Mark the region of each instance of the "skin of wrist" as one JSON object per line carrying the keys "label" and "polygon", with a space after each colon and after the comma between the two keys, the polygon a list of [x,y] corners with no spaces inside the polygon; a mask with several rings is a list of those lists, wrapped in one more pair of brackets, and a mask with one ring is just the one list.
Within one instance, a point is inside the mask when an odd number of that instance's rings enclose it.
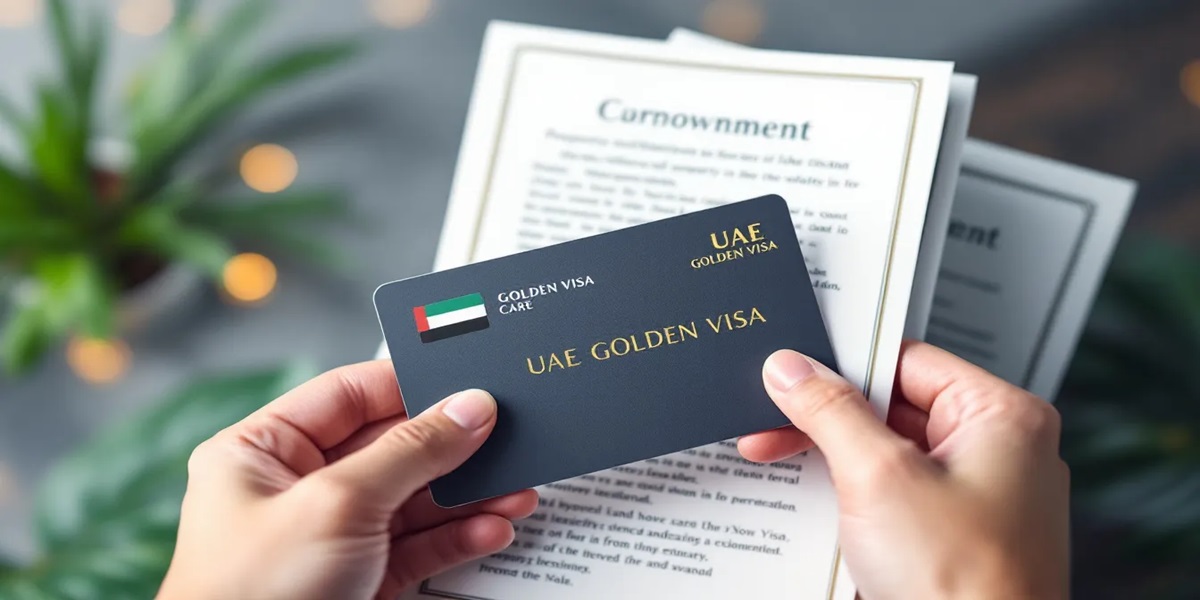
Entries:
{"label": "skin of wrist", "polygon": [[167,574],[155,598],[157,600],[208,600],[218,598],[200,582],[190,582],[180,577],[174,569],[170,569]]}
{"label": "skin of wrist", "polygon": [[959,581],[956,588],[943,597],[958,600],[1011,600],[1015,599],[1044,600],[1064,600],[1069,597],[1067,590],[1056,581],[1044,576],[1044,570],[1030,564],[1027,557],[1009,548],[990,548],[976,553],[975,567]]}

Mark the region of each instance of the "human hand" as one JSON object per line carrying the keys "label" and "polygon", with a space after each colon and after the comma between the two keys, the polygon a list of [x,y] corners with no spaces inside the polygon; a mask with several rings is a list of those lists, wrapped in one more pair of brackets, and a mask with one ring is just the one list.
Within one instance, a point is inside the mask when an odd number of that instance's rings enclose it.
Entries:
{"label": "human hand", "polygon": [[529,516],[537,506],[537,493],[530,490],[449,510],[434,505],[425,486],[429,481],[456,468],[480,447],[496,423],[496,404],[488,393],[473,389],[454,395],[414,418],[407,420],[391,364],[383,360],[339,368],[309,381],[200,445],[192,454],[176,550],[159,595],[162,599],[319,599],[394,598],[403,589],[438,572],[507,547],[515,536],[511,520]]}
{"label": "human hand", "polygon": [[750,435],[739,440],[739,449],[747,460],[770,463],[816,446],[825,455],[837,493],[840,512],[839,536],[843,556],[862,597],[871,600],[894,598],[1065,598],[1068,594],[1068,469],[1058,454],[1060,419],[1053,406],[944,351],[924,343],[908,342],[902,348],[896,382],[901,399],[893,402],[886,427],[856,388],[822,365],[790,350],[778,351],[766,360],[763,376],[767,392],[796,426]]}

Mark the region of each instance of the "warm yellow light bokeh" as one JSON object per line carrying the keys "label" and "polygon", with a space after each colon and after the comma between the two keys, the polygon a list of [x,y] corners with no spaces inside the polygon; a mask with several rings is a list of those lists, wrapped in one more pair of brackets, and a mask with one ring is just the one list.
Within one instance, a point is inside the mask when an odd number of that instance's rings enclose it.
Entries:
{"label": "warm yellow light bokeh", "polygon": [[127,33],[143,36],[151,36],[162,32],[170,23],[174,16],[174,4],[172,0],[122,0],[117,9],[116,21],[119,28]]}
{"label": "warm yellow light bokeh", "polygon": [[257,191],[265,193],[274,193],[284,190],[293,183],[298,173],[298,163],[293,153],[280,145],[272,144],[260,144],[247,151],[242,157],[240,163],[240,173],[247,186]]}
{"label": "warm yellow light bokeh", "polygon": [[1191,102],[1196,106],[1200,108],[1200,59],[1196,59],[1185,66],[1181,72],[1180,80],[1181,88],[1185,96]]}
{"label": "warm yellow light bokeh", "polygon": [[706,32],[724,39],[740,43],[749,43],[757,39],[762,30],[764,19],[764,10],[757,0],[713,0],[705,9],[702,16],[702,27]]}
{"label": "warm yellow light bokeh", "polygon": [[412,27],[424,21],[432,10],[432,0],[368,0],[369,11],[375,19],[385,26],[398,29],[402,29]]}
{"label": "warm yellow light bokeh", "polygon": [[243,253],[235,256],[226,263],[223,272],[223,284],[226,292],[230,298],[238,302],[251,303],[263,300],[272,292],[275,287],[277,279],[277,271],[273,262],[265,256],[255,253]]}
{"label": "warm yellow light bokeh", "polygon": [[41,16],[42,8],[42,0],[0,0],[0,27],[7,28],[17,28],[30,25]]}
{"label": "warm yellow light bokeh", "polygon": [[128,370],[132,355],[128,346],[121,340],[108,340],[76,336],[69,340],[67,347],[66,356],[68,364],[78,377],[90,383],[109,383],[120,379]]}

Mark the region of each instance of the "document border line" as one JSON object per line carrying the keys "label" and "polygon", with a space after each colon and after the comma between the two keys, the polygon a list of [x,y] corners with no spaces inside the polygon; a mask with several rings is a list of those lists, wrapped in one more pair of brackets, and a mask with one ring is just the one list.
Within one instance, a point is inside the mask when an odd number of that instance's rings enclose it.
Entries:
{"label": "document border line", "polygon": [[1049,309],[1042,323],[1028,364],[1024,370],[1021,387],[1029,388],[1037,372],[1037,368],[1049,337],[1051,325],[1055,321],[1068,287],[1068,282],[1073,279],[1083,251],[1084,244],[1091,235],[1098,207],[1095,200],[1085,197],[1072,195],[1023,181],[1011,179],[979,168],[963,166],[961,175],[968,175],[1002,186],[1034,193],[1045,199],[1057,200],[1082,207],[1084,211],[1084,220],[1078,236],[1074,243],[1065,268],[1059,282]]}

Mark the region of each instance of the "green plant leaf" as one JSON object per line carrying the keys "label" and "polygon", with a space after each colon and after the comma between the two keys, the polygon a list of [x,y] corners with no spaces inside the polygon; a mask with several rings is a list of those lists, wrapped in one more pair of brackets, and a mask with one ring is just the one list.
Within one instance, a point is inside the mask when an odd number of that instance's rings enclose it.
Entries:
{"label": "green plant leaf", "polygon": [[317,222],[326,223],[332,220],[345,220],[349,214],[344,197],[335,191],[298,191],[245,198],[227,198],[220,201],[193,204],[182,209],[181,218],[190,223],[223,235],[277,248],[284,253],[335,271],[344,271],[349,263],[345,256],[332,246],[322,243],[313,235],[295,231],[296,226],[303,223]]}
{"label": "green plant leaf", "polygon": [[13,375],[25,372],[35,364],[45,352],[55,335],[42,306],[35,304],[14,307],[8,316],[0,340],[0,349],[3,353],[3,361],[6,372]]}
{"label": "green plant leaf", "polygon": [[153,136],[155,131],[167,126],[178,114],[180,105],[196,92],[196,76],[191,67],[191,59],[196,47],[195,35],[187,30],[172,35],[152,60],[135,75],[127,100],[127,115],[131,137],[135,143]]}
{"label": "green plant leaf", "polygon": [[1102,297],[1105,301],[1113,303],[1124,317],[1138,322],[1164,335],[1174,333],[1186,343],[1200,339],[1200,297],[1200,261],[1183,249],[1167,243],[1153,240],[1144,240],[1128,246],[1116,259]]}
{"label": "green plant leaf", "polygon": [[291,225],[303,221],[327,222],[344,218],[349,214],[348,205],[344,197],[337,192],[325,190],[284,192],[263,196],[225,198],[188,206],[183,211],[180,218],[213,230],[235,234],[249,234]]}
{"label": "green plant leaf", "polygon": [[44,253],[69,251],[78,247],[80,240],[79,232],[67,223],[48,217],[26,215],[21,217],[0,215],[0,250],[17,270],[22,270],[30,259]]}
{"label": "green plant leaf", "polygon": [[28,597],[75,599],[153,597],[167,567],[173,549],[189,454],[199,443],[313,375],[313,368],[296,365],[193,381],[169,396],[166,400],[85,443],[52,470],[38,492],[35,512],[37,533],[44,553],[35,566],[0,579],[0,597],[20,597],[14,589]]}
{"label": "green plant leaf", "polygon": [[102,266],[91,256],[85,253],[41,256],[35,263],[34,271],[43,289],[42,306],[52,330],[56,332],[65,332],[74,329],[90,337],[107,338],[113,334],[114,319],[113,308],[115,291],[110,287]]}
{"label": "green plant leaf", "polygon": [[274,7],[274,3],[266,0],[243,0],[230,9],[201,43],[197,51],[196,65],[204,79],[211,77],[236,59],[241,48],[264,23]]}
{"label": "green plant leaf", "polygon": [[74,110],[62,91],[47,85],[41,85],[38,92],[40,115],[31,128],[27,142],[32,164],[41,182],[62,204],[63,208],[73,209],[84,219],[95,207],[95,203],[89,200],[89,173],[86,161],[87,134],[80,129],[74,115]]}
{"label": "green plant leaf", "polygon": [[95,87],[107,50],[108,26],[101,12],[97,11],[91,14],[82,53],[77,59],[79,63],[79,80],[74,85],[81,129],[90,137]]}
{"label": "green plant leaf", "polygon": [[[1083,337],[1057,404],[1063,416],[1062,454],[1072,469],[1073,510],[1092,523],[1100,523],[1120,533],[1106,543],[1127,568],[1164,573],[1193,571],[1200,554],[1200,403],[1200,370],[1196,370],[1196,357],[1200,355],[1200,258],[1185,249],[1155,240],[1131,239],[1119,247],[1096,302],[1091,321]],[[1148,597],[1145,593],[1126,596]]]}
{"label": "green plant leaf", "polygon": [[26,272],[29,263],[36,257],[46,252],[63,252],[78,248],[84,238],[72,224],[57,214],[49,214],[38,205],[38,199],[29,182],[0,163],[0,251],[5,266],[18,272]]}
{"label": "green plant leaf", "polygon": [[246,61],[239,51],[254,30],[260,27],[269,11],[270,3],[260,0],[245,0],[237,3],[222,16],[209,33],[202,33],[188,14],[177,14],[174,28],[164,48],[136,74],[128,98],[128,111],[131,135],[139,147],[172,124],[188,103],[210,88],[227,87]]}
{"label": "green plant leaf", "polygon": [[118,244],[128,248],[148,251],[165,259],[181,261],[196,266],[213,277],[219,276],[225,264],[233,255],[233,249],[225,239],[208,231],[181,223],[177,218],[174,207],[166,205],[149,205],[133,213],[122,226],[116,237]]}
{"label": "green plant leaf", "polygon": [[82,129],[90,130],[90,116],[94,87],[100,65],[105,54],[106,24],[100,12],[92,12],[87,19],[87,25],[81,33],[73,23],[65,0],[50,0],[50,17],[51,29],[65,80],[74,100],[73,104]]}
{"label": "green plant leaf", "polygon": [[14,168],[0,160],[0,219],[15,219],[30,215],[36,211],[36,200],[32,186],[28,180]]}
{"label": "green plant leaf", "polygon": [[50,596],[45,593],[40,591],[28,581],[22,578],[8,578],[4,579],[0,579],[0,596],[8,600],[50,600]]}
{"label": "green plant leaf", "polygon": [[175,260],[194,265],[215,277],[220,274],[225,264],[233,255],[233,249],[227,241],[220,237],[202,230],[181,228],[176,235],[162,239],[156,248],[164,258]]}
{"label": "green plant leaf", "polygon": [[69,330],[75,329],[96,337],[109,337],[112,329],[112,295],[99,265],[88,254],[39,255],[33,262],[32,273],[34,277],[22,299],[14,308],[5,325],[3,347],[5,367],[11,373],[23,372],[33,365],[44,353],[51,342]]}
{"label": "green plant leaf", "polygon": [[60,63],[64,76],[73,86],[82,78],[80,71],[80,57],[83,50],[76,38],[74,28],[70,18],[70,10],[66,5],[66,0],[49,0],[49,7],[51,30],[54,40],[54,46],[58,53]]}
{"label": "green plant leaf", "polygon": [[174,5],[174,18],[171,23],[172,31],[177,32],[188,28],[194,26],[194,21],[196,5],[196,0],[175,0]]}
{"label": "green plant leaf", "polygon": [[87,155],[95,81],[105,52],[105,24],[99,12],[93,12],[82,34],[70,19],[71,10],[65,0],[50,0],[49,7],[51,30],[65,84],[42,84],[38,90],[38,115],[26,128],[26,143],[33,168],[46,187],[63,206],[83,218],[95,212],[96,204],[91,197],[90,174]]}
{"label": "green plant leaf", "polygon": [[353,41],[338,41],[313,45],[283,53],[259,66],[248,69],[240,76],[220,85],[208,85],[190,102],[183,106],[177,115],[163,127],[152,132],[145,132],[142,138],[135,140],[139,148],[138,161],[131,172],[126,198],[130,201],[138,201],[151,195],[164,184],[171,169],[182,154],[200,142],[215,125],[233,114],[236,110],[257,99],[266,92],[296,81],[316,71],[344,61],[356,52],[358,45]]}

